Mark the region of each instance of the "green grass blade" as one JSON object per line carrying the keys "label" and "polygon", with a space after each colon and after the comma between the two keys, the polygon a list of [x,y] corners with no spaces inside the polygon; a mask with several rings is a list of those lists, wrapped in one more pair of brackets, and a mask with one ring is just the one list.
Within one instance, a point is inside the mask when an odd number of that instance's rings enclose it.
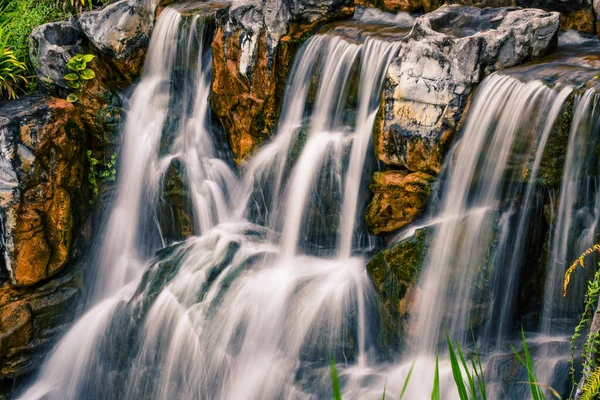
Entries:
{"label": "green grass blade", "polygon": [[333,357],[331,357],[330,361],[331,381],[333,393],[333,400],[342,400],[341,392],[340,387],[335,361]]}
{"label": "green grass blade", "polygon": [[386,396],[387,382],[387,377],[384,384],[384,389],[382,397],[382,400],[385,400]]}
{"label": "green grass blade", "polygon": [[463,354],[458,343],[455,340],[455,348],[463,367],[468,381],[472,399],[477,399],[477,391],[473,374],[470,374],[469,367]]}
{"label": "green grass blade", "polygon": [[439,377],[439,363],[438,356],[436,353],[436,360],[434,378],[433,384],[432,395],[431,396],[432,400],[440,400],[440,396]]}
{"label": "green grass blade", "polygon": [[407,389],[409,381],[415,365],[415,363],[414,361],[410,368],[406,378],[400,395],[399,400],[403,400],[402,399]]}
{"label": "green grass blade", "polygon": [[457,358],[452,344],[449,338],[448,333],[446,333],[446,337],[447,341],[453,376],[458,392],[459,396],[461,400],[469,400],[468,397],[459,363]]}
{"label": "green grass blade", "polygon": [[[476,374],[481,396],[483,400],[487,400],[487,395],[484,374],[483,369],[481,363],[481,358],[477,346],[474,333],[471,328],[471,333],[474,345],[475,355],[477,363],[477,368],[474,364],[474,370]],[[471,359],[473,361],[472,356]]]}

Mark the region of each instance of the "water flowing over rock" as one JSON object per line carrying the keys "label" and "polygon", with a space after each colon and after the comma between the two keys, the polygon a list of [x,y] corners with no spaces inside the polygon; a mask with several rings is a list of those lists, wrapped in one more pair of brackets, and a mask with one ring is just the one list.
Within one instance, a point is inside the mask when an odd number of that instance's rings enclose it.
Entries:
{"label": "water flowing over rock", "polygon": [[[392,63],[387,73],[382,110],[374,136],[375,152],[378,158],[388,165],[410,171],[435,175],[439,172],[444,158],[466,114],[473,88],[487,75],[494,71],[516,65],[545,54],[555,46],[559,22],[558,14],[529,9],[485,9],[457,6],[445,6],[432,13],[417,18],[412,31],[403,42],[399,55]],[[374,184],[375,194],[367,215],[368,223],[376,234],[390,233],[412,221],[423,209],[427,196],[426,186],[421,186],[420,195],[416,198],[413,184],[408,191],[388,179],[388,185]],[[412,199],[409,207],[404,207],[399,199]],[[388,198],[394,198],[395,205],[389,202]]]}
{"label": "water flowing over rock", "polygon": [[496,70],[512,66],[545,54],[556,45],[556,36],[559,24],[558,13],[548,13],[537,10],[491,9],[484,10],[455,6],[444,6],[436,11],[417,19],[411,34],[407,37],[400,53],[389,69],[384,93],[385,97],[380,129],[375,138],[375,150],[379,159],[387,164],[403,167],[411,171],[439,172],[443,158],[462,119],[473,87],[486,75]]}
{"label": "water flowing over rock", "polygon": [[352,0],[328,0],[324,1],[302,0],[287,2],[272,0],[257,0],[250,2],[233,3],[230,9],[221,19],[212,45],[214,61],[211,97],[211,105],[228,134],[236,162],[243,162],[263,140],[270,136],[277,122],[287,78],[297,49],[318,24],[337,18],[351,15],[353,11]]}

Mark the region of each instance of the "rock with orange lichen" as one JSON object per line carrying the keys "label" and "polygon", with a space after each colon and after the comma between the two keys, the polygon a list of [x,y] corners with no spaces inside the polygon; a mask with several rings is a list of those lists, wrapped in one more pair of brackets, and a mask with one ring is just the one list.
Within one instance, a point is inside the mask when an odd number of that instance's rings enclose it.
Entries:
{"label": "rock with orange lichen", "polygon": [[318,26],[326,21],[351,15],[353,11],[353,0],[328,0],[324,1],[308,0],[297,1],[292,4],[270,0],[262,0],[251,3],[234,5],[218,21],[216,34],[212,44],[213,56],[213,80],[211,88],[211,105],[227,134],[237,163],[244,162],[261,142],[270,136],[277,121],[288,74],[296,52],[303,41]]}
{"label": "rock with orange lichen", "polygon": [[83,126],[73,105],[63,100],[34,96],[0,105],[0,132],[3,156],[0,169],[5,176],[9,177],[1,189],[1,211],[3,224],[2,241],[3,245],[2,272],[14,286],[21,287],[35,285],[59,273],[69,262],[73,240],[73,232],[77,232],[88,201],[88,187],[81,183],[86,182],[86,156],[87,138],[83,131]]}
{"label": "rock with orange lichen", "polygon": [[382,172],[375,172],[371,188],[374,196],[366,211],[366,219],[367,225],[372,232],[377,235],[393,232],[411,223],[425,208],[426,203],[431,192],[431,185],[435,180],[435,176],[424,172],[411,173],[404,170],[393,170]]}

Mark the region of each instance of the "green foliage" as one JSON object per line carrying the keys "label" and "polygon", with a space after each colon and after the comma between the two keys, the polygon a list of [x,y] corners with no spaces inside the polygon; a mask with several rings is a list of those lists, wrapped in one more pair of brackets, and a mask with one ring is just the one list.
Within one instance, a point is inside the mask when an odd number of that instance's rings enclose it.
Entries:
{"label": "green foliage", "polygon": [[580,396],[580,400],[590,400],[597,399],[600,395],[600,367],[598,367],[589,376]]}
{"label": "green foliage", "polygon": [[82,96],[86,88],[88,82],[96,77],[95,72],[86,65],[96,57],[90,54],[82,55],[84,54],[77,54],[70,59],[67,64],[68,69],[72,71],[72,72],[64,76],[64,78],[69,86],[77,92],[69,94],[67,101],[74,103],[82,100]]}
{"label": "green foliage", "polygon": [[[593,279],[589,281],[585,296],[585,304],[583,313],[579,322],[570,341],[571,354],[570,365],[570,372],[573,389],[578,385],[575,379],[575,364],[576,342],[588,328],[591,321],[600,296],[600,268],[595,274]],[[583,367],[584,380],[588,381],[593,373],[596,369],[594,358],[595,351],[600,347],[600,332],[591,332],[588,336],[582,350],[581,358]]]}
{"label": "green foliage", "polygon": [[470,356],[472,371],[469,368],[469,366],[457,341],[453,345],[447,333],[446,337],[454,380],[461,400],[478,399],[486,400],[487,396],[482,366],[479,354],[475,346],[475,356]]}
{"label": "green foliage", "polygon": [[14,99],[18,97],[16,92],[20,89],[20,85],[27,85],[27,80],[24,75],[26,72],[26,65],[18,60],[14,52],[9,45],[10,36],[1,25],[0,28],[0,99]]}
{"label": "green foliage", "polygon": [[402,400],[407,389],[409,381],[413,371],[415,365],[414,361],[410,368],[406,378],[400,395],[399,400]]}
{"label": "green foliage", "polygon": [[560,400],[561,398],[559,394],[553,389],[548,386],[538,383],[536,379],[534,371],[533,362],[531,358],[523,329],[522,329],[522,336],[524,359],[521,355],[515,348],[511,345],[513,352],[521,364],[526,368],[528,375],[528,382],[533,400],[545,400],[546,398],[543,392],[542,387],[550,390],[555,397]]}
{"label": "green foliage", "polygon": [[332,356],[330,360],[331,381],[333,393],[333,399],[336,400],[342,400],[341,392],[340,387],[337,371],[336,365],[333,356]]}
{"label": "green foliage", "polygon": [[440,392],[439,371],[439,359],[437,353],[436,356],[435,368],[433,386],[431,397],[432,400],[440,400]]}
{"label": "green foliage", "polygon": [[17,60],[25,65],[29,73],[33,75],[34,67],[29,57],[29,37],[34,28],[45,23],[53,22],[66,19],[69,14],[56,7],[56,0],[0,0],[0,26],[4,23],[6,31],[10,33],[7,46],[11,48]]}
{"label": "green foliage", "polygon": [[112,154],[109,161],[103,166],[96,158],[92,157],[92,150],[86,152],[89,165],[88,178],[88,184],[93,194],[92,200],[90,200],[90,204],[94,203],[99,191],[98,184],[97,185],[98,180],[109,182],[114,182],[116,179],[116,154]]}

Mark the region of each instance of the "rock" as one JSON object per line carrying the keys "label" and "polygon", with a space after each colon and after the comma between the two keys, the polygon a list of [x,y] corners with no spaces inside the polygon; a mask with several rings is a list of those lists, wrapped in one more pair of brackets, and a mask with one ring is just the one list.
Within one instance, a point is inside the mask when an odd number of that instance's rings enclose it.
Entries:
{"label": "rock", "polygon": [[0,186],[3,254],[2,273],[11,280],[12,284],[19,287],[35,285],[61,271],[69,262],[74,233],[78,228],[89,198],[86,182],[85,152],[87,140],[82,130],[82,126],[73,105],[63,100],[37,96],[32,96],[0,105],[0,140],[2,144],[2,157],[0,167],[3,178]]}
{"label": "rock", "polygon": [[413,236],[407,238],[378,253],[367,265],[367,271],[375,289],[378,300],[377,303],[379,308],[381,329],[377,338],[380,348],[386,351],[397,351],[406,337],[410,306],[414,301],[418,291],[416,281],[426,258],[432,233],[430,229],[422,229],[416,231]]}
{"label": "rock", "polygon": [[67,328],[77,312],[81,301],[83,280],[82,273],[79,268],[74,268],[63,275],[35,289],[25,288],[16,288],[7,283],[0,287],[0,379],[14,379],[32,372],[39,367],[58,336]]}
{"label": "rock", "polygon": [[30,44],[30,58],[33,65],[36,69],[36,74],[39,81],[39,89],[45,92],[48,85],[55,85],[64,89],[69,89],[63,76],[69,73],[66,64],[70,58],[79,53],[83,52],[83,43],[84,37],[74,17],[71,17],[69,20],[44,24],[34,29],[29,38]]}
{"label": "rock", "polygon": [[439,173],[444,156],[461,121],[464,117],[472,90],[485,76],[497,70],[513,66],[543,55],[555,46],[559,24],[559,14],[532,9],[516,9],[510,8],[486,9],[458,6],[444,6],[434,12],[417,18],[412,31],[406,38],[397,58],[391,64],[387,73],[381,119],[374,136],[375,150],[377,157],[386,164],[402,167],[412,171]]}
{"label": "rock", "polygon": [[79,19],[80,27],[92,44],[101,52],[112,59],[119,71],[126,77],[140,76],[145,54],[149,41],[154,22],[155,11],[158,4],[155,0],[147,5],[145,1],[129,0],[120,0],[98,10],[83,12]]}
{"label": "rock", "polygon": [[378,235],[395,231],[411,223],[424,209],[428,198],[431,192],[431,186],[435,179],[433,175],[422,172],[411,173],[404,170],[394,170],[382,172],[375,172],[371,187],[374,196],[366,211],[366,217],[367,225],[374,234]]}
{"label": "rock", "polygon": [[496,7],[511,7],[538,8],[548,11],[560,12],[560,28],[563,30],[577,30],[583,33],[596,33],[596,15],[599,15],[600,7],[596,5],[592,5],[592,0],[571,0],[567,1],[563,0],[357,0],[355,4],[367,7],[376,7],[385,11],[396,12],[401,11],[414,13],[421,12],[431,12],[445,4],[452,4],[468,6],[474,6],[479,8]]}
{"label": "rock", "polygon": [[162,192],[160,205],[161,209],[158,214],[158,218],[163,237],[168,241],[180,241],[194,235],[194,220],[193,207],[189,188],[186,186],[184,172],[185,168],[178,160],[173,160],[166,172],[162,184]]}
{"label": "rock", "polygon": [[256,1],[234,4],[219,20],[216,34],[212,45],[213,53],[213,80],[211,88],[211,105],[229,137],[235,160],[238,164],[246,159],[261,142],[270,135],[277,121],[287,77],[296,52],[302,42],[314,29],[317,25],[331,19],[351,15],[353,11],[352,0],[298,0],[294,2],[284,2],[273,0],[254,0]]}

